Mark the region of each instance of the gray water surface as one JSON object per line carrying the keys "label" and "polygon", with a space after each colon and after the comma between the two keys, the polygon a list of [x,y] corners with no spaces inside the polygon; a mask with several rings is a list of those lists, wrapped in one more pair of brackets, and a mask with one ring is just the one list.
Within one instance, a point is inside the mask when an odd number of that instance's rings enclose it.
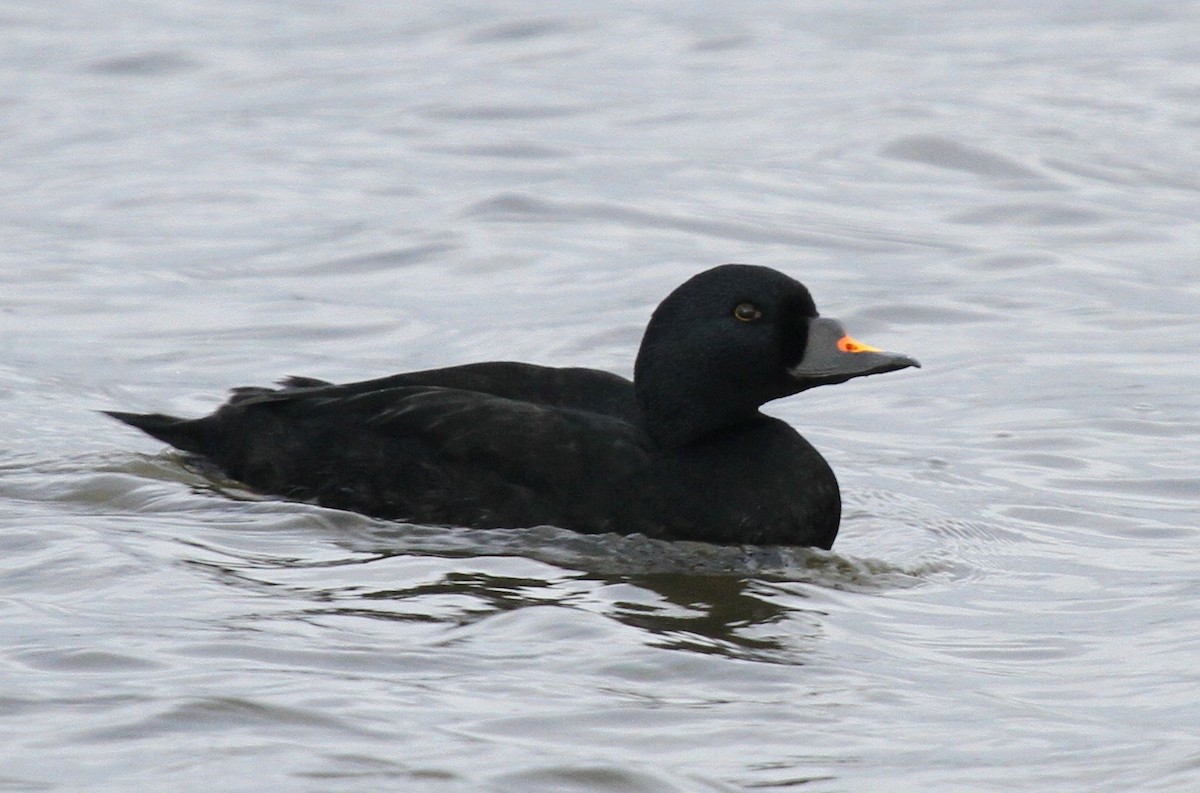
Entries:
{"label": "gray water surface", "polygon": [[[1200,363],[1200,8],[1194,3],[754,3],[589,3],[574,12],[531,3],[65,2],[0,6],[0,791],[536,791],[1193,790],[1200,786]],[[200,415],[230,388],[300,374],[341,381],[490,358],[630,371],[643,325],[660,298],[692,273],[727,260],[774,266],[805,281],[822,308],[867,342],[916,355],[926,368],[820,389],[769,406],[823,451],[842,481],[846,517],[833,553],[583,536],[550,527],[484,532],[404,525],[239,493],[194,473],[158,444],[95,413],[104,407]]]}

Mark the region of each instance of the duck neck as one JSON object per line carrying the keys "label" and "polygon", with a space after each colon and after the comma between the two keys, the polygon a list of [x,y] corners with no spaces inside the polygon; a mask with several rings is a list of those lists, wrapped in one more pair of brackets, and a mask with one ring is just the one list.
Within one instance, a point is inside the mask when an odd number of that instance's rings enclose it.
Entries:
{"label": "duck neck", "polygon": [[654,441],[667,448],[677,448],[689,445],[711,435],[736,425],[752,421],[759,416],[756,404],[741,404],[729,394],[701,391],[687,381],[642,377],[643,371],[635,374],[635,392],[642,419],[643,428]]}

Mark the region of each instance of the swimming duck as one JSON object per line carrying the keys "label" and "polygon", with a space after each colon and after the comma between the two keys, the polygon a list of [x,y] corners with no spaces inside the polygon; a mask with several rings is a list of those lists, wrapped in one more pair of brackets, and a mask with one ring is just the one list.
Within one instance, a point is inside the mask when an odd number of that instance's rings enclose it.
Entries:
{"label": "swimming duck", "polygon": [[212,415],[195,419],[114,411],[104,412],[202,460],[257,491],[380,517],[417,523],[485,528],[551,525],[587,533],[612,532],[728,544],[780,544],[831,548],[840,524],[841,502],[837,479],[822,455],[787,423],[759,412],[764,403],[818,386],[920,365],[914,358],[877,349],[852,339],[837,320],[821,317],[807,288],[774,268],[729,263],[697,274],[670,293],[652,314],[636,358],[633,380],[595,369],[547,367],[515,362],[474,363],[338,385],[310,378],[290,377],[274,388],[240,388]]}

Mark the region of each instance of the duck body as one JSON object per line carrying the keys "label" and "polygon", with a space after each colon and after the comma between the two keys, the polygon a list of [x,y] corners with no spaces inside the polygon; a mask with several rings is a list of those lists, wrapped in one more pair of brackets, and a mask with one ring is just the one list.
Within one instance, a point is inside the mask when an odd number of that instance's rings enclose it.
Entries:
{"label": "duck body", "polygon": [[876,350],[844,351],[835,348],[846,337],[837,322],[819,319],[806,288],[778,271],[747,265],[725,265],[697,275],[671,294],[657,309],[644,336],[633,381],[605,371],[504,362],[471,364],[339,385],[308,378],[289,378],[277,388],[241,388],[211,416],[195,419],[112,411],[110,415],[201,459],[258,491],[386,518],[421,523],[485,528],[553,525],[588,533],[641,533],[655,538],[832,547],[842,508],[836,477],[821,455],[788,424],[758,411],[764,402],[817,385],[918,364],[910,358]]}

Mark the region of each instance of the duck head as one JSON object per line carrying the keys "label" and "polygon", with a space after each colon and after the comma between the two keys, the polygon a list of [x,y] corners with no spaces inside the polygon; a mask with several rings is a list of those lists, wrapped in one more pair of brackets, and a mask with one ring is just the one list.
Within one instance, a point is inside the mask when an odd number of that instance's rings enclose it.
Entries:
{"label": "duck head", "polygon": [[801,283],[769,267],[727,263],[696,275],[671,292],[654,311],[643,338],[635,366],[635,389],[646,430],[660,444],[675,448],[686,445],[715,432],[756,419],[762,404],[820,385],[840,383],[853,378],[920,366],[911,356],[883,351],[852,339],[837,320],[820,317],[810,293]]}

